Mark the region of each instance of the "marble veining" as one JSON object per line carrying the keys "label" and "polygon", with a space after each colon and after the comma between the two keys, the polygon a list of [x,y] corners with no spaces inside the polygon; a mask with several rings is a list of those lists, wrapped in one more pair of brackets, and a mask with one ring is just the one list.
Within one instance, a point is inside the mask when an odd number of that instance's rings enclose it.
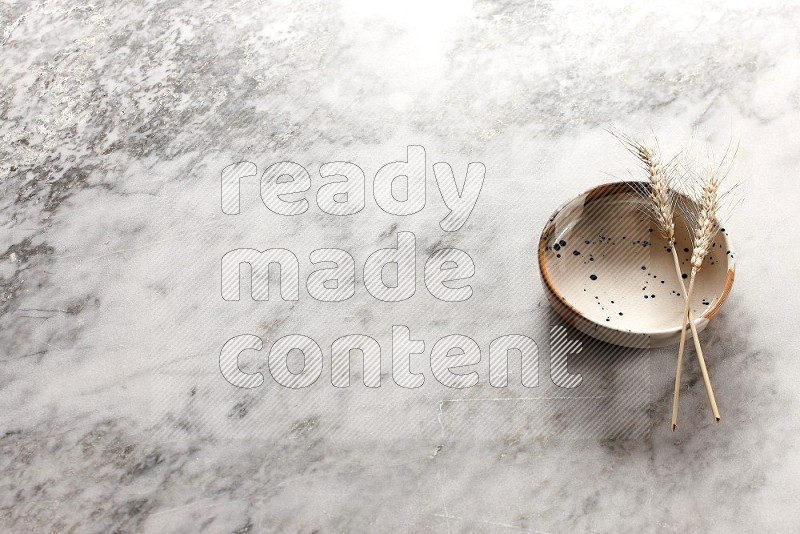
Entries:
{"label": "marble veining", "polygon": [[[298,0],[181,3],[149,0],[79,4],[55,1],[0,3],[0,530],[10,532],[794,532],[800,522],[798,357],[798,235],[792,216],[800,199],[797,125],[800,118],[800,6],[792,2],[607,2],[594,6],[572,1],[376,2]],[[535,257],[539,233],[554,209],[583,190],[637,172],[628,155],[606,131],[609,126],[634,135],[656,136],[665,153],[707,144],[717,151],[740,141],[735,168],[745,200],[725,225],[737,258],[736,282],[725,308],[701,335],[723,421],[712,423],[696,361],[686,358],[678,433],[669,432],[675,353],[673,347],[636,352],[586,343],[563,370],[548,359],[555,317],[540,286]],[[301,391],[278,387],[273,380],[251,391],[234,388],[220,374],[218,354],[227,339],[248,332],[270,346],[280,335],[303,334],[318,342],[326,359],[320,382]],[[238,248],[289,248],[300,260],[300,299],[227,302],[220,297],[220,258]],[[426,384],[409,390],[392,381],[392,325],[405,325],[429,355],[436,340],[455,333],[471,337],[480,348],[479,383],[470,389],[454,390],[438,384],[424,358],[412,360]],[[311,173],[310,210],[293,217],[277,216],[260,203],[258,180],[242,180],[240,214],[231,217],[220,210],[220,174],[225,165],[252,161],[260,174],[275,161],[296,161]],[[398,232],[414,232],[418,257],[415,296],[401,303],[380,302],[365,290],[362,269],[372,251],[396,245]],[[371,180],[383,164],[404,159],[408,145],[425,146],[426,208],[411,216],[382,212],[371,195]],[[447,161],[461,178],[470,162],[484,163],[487,177],[473,213],[458,232],[443,232],[439,222],[448,214],[431,167]],[[314,205],[323,162],[354,161],[366,175],[365,209],[345,217],[331,216]],[[350,388],[334,388],[328,364],[332,340],[347,334],[369,334],[382,347],[381,388],[365,388],[360,367],[354,364]],[[442,248],[461,248],[474,259],[473,297],[461,303],[441,302],[424,289],[424,259]],[[489,384],[489,343],[504,334],[525,334],[540,346],[538,387],[525,389],[513,368],[507,389]],[[356,259],[355,295],[343,303],[318,302],[306,292],[312,250],[342,248]],[[240,358],[241,367],[269,373],[263,353],[248,353]],[[574,390],[556,385],[567,373],[583,375]]]}

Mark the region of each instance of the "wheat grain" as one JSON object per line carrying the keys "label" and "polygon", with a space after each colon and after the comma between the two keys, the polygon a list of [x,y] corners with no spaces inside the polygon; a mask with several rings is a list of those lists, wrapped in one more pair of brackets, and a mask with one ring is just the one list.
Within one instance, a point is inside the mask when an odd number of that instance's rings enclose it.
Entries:
{"label": "wheat grain", "polygon": [[717,215],[719,181],[712,171],[703,189],[702,196],[699,202],[699,212],[695,226],[693,237],[693,250],[691,258],[692,269],[695,273],[700,270],[703,260],[708,253],[712,243],[720,227]]}
{"label": "wheat grain", "polygon": [[675,240],[675,234],[674,215],[677,197],[671,183],[675,178],[674,165],[662,163],[658,149],[650,147],[618,132],[612,132],[623,144],[643,165],[648,177],[648,184],[644,188],[640,182],[628,183],[632,188],[644,201],[646,213],[657,226],[662,237],[672,245]]}

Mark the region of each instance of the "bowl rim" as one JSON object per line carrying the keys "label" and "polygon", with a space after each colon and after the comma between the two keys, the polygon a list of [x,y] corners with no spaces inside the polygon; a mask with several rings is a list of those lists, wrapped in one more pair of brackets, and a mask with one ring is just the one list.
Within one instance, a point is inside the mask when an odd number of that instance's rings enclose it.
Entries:
{"label": "bowl rim", "polygon": [[[551,302],[551,307],[565,319],[569,320],[578,318],[606,331],[625,335],[646,336],[669,336],[680,334],[681,326],[656,330],[631,330],[605,324],[591,319],[565,299],[556,288],[546,267],[545,255],[547,244],[545,237],[553,225],[556,218],[564,209],[584,196],[586,202],[621,193],[633,193],[632,186],[642,185],[648,187],[650,182],[640,181],[630,181],[628,182],[611,182],[598,185],[587,190],[561,204],[553,213],[544,225],[540,234],[537,253],[540,276],[544,286],[555,300]],[[727,261],[727,271],[725,285],[718,299],[704,310],[702,314],[694,319],[694,323],[698,327],[714,318],[718,313],[730,294],[735,276],[735,256],[729,235],[725,232],[726,247],[731,253],[726,255]],[[585,332],[593,337],[598,336]]]}

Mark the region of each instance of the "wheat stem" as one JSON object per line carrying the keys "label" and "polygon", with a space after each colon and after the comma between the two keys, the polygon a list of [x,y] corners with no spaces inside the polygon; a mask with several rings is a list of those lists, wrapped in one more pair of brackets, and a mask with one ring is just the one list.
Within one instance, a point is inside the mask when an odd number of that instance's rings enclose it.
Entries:
{"label": "wheat stem", "polygon": [[[699,346],[696,349],[697,356],[705,386],[710,407],[714,418],[718,424],[721,420],[715,397],[707,369],[702,350]],[[693,268],[691,273],[689,295],[687,295],[686,309],[689,316],[689,323],[694,332],[696,329],[689,308],[689,301],[692,291],[697,270]],[[685,336],[685,326],[682,335]],[[685,321],[686,316],[683,317]]]}
{"label": "wheat stem", "polygon": [[[677,427],[677,416],[680,388],[682,369],[683,356],[685,347],[687,316],[690,311],[690,305],[689,296],[684,293],[685,299],[684,310],[682,316],[681,332],[678,356],[676,368],[676,375],[673,398],[672,423],[672,431],[674,432]],[[692,277],[688,291],[690,295],[693,290],[694,277]]]}
{"label": "wheat stem", "polygon": [[[684,321],[680,340],[678,360],[676,368],[676,377],[673,401],[672,422],[672,431],[674,432],[677,427],[677,417],[680,383],[681,379],[683,354],[685,349],[685,327],[687,315],[688,315],[688,323],[691,330],[695,348],[701,368],[710,405],[716,421],[720,421],[719,413],[717,407],[715,398],[708,375],[698,334],[690,306],[690,296],[693,290],[693,285],[690,281],[690,288],[688,292],[682,278],[680,262],[673,242],[672,252],[677,278],[681,286],[685,304],[683,317]],[[696,272],[693,268],[692,283]]]}

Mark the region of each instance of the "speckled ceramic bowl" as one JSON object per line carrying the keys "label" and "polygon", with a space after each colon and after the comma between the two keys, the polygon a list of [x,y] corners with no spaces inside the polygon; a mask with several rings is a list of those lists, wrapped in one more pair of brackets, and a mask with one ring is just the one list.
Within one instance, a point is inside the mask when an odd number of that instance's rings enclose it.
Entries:
{"label": "speckled ceramic bowl", "polygon": [[[538,259],[542,281],[550,303],[561,317],[584,333],[606,342],[629,347],[660,347],[678,342],[684,302],[671,253],[666,241],[643,213],[643,202],[626,183],[612,183],[599,186],[578,196],[556,211],[543,229],[538,248]],[[720,309],[729,294],[734,278],[734,257],[724,228],[717,236],[697,278],[691,304],[698,331],[703,330]],[[684,278],[689,275],[690,239],[682,221],[676,220],[677,245]]]}

